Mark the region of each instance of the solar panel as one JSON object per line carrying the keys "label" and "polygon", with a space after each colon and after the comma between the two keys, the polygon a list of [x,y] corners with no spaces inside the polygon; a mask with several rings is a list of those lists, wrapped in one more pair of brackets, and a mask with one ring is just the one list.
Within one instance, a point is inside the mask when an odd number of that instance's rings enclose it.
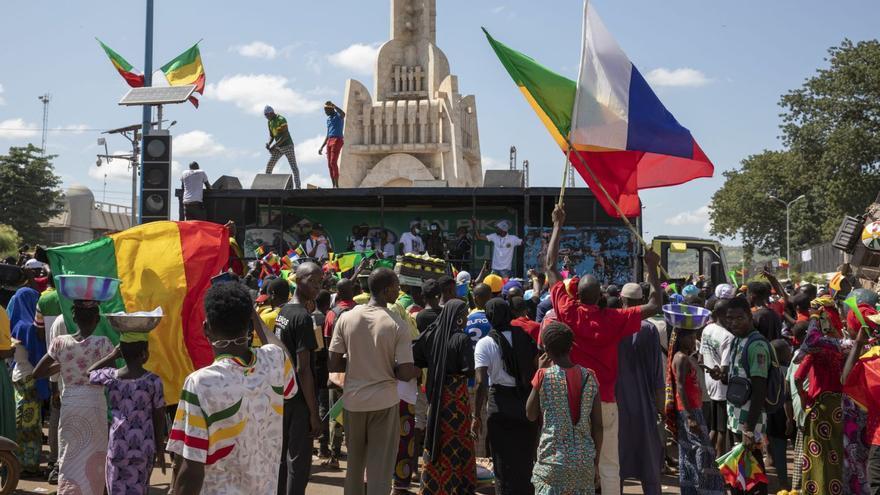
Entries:
{"label": "solar panel", "polygon": [[191,95],[195,89],[195,85],[186,85],[182,86],[158,87],[149,87],[133,88],[120,100],[119,105],[131,106],[146,105],[157,105],[179,103],[186,101]]}

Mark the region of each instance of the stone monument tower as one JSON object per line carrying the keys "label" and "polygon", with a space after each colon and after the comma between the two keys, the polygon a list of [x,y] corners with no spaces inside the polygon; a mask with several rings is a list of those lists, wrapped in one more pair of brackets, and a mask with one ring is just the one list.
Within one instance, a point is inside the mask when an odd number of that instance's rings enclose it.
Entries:
{"label": "stone monument tower", "polygon": [[380,48],[376,65],[373,97],[363,84],[353,79],[347,80],[343,108],[346,113],[344,132],[345,145],[340,156],[340,187],[409,187],[415,185],[480,186],[483,181],[475,99],[473,95],[463,96],[459,93],[457,76],[451,75],[446,55],[436,46],[436,0],[391,0],[391,39]]}

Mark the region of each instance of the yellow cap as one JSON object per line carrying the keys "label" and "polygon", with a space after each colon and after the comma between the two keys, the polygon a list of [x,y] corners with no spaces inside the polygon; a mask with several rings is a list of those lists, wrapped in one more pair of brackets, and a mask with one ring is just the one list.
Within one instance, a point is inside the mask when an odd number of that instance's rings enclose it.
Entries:
{"label": "yellow cap", "polygon": [[502,291],[504,283],[502,278],[495,274],[490,274],[484,278],[483,283],[489,286],[492,293],[499,293]]}

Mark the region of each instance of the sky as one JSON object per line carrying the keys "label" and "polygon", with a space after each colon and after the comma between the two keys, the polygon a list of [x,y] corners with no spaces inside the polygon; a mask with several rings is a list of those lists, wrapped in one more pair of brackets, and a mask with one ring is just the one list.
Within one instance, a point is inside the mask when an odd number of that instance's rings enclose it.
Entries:
{"label": "sky", "polygon": [[[791,0],[723,2],[699,0],[593,0],[605,24],[669,110],[692,134],[715,165],[715,176],[675,187],[642,191],[646,238],[662,234],[708,236],[708,202],[723,182],[723,171],[736,169],[743,158],[767,149],[780,149],[778,98],[826,65],[827,49],[847,38],[857,41],[876,37],[880,3],[870,0],[842,0],[831,5],[817,0]],[[155,0],[154,67],[159,67],[199,40],[208,83],[198,111],[189,104],[166,106],[165,118],[178,121],[172,129],[175,170],[196,159],[212,180],[224,174],[239,176],[246,188],[266,163],[266,122],[260,111],[268,103],[288,118],[304,183],[329,187],[325,158],[316,154],[326,128],[321,105],[328,98],[341,106],[346,79],[355,78],[372,88],[374,55],[389,36],[390,1],[291,1],[262,4],[222,0],[207,2]],[[116,105],[128,88],[94,40],[97,36],[142,71],[144,67],[144,0],[72,2],[13,0],[3,2],[0,26],[0,149],[39,142],[43,107],[37,96],[51,94],[47,148],[65,185],[83,184],[93,189],[97,201],[130,205],[130,174],[123,160],[95,167],[100,131],[141,122],[141,109]],[[580,57],[582,5],[579,1],[438,0],[437,45],[446,53],[462,94],[476,94],[483,168],[507,168],[510,145],[517,146],[519,160],[529,159],[531,186],[559,186],[563,156],[491,50],[479,28],[484,25],[496,39],[529,55],[554,70],[575,80]],[[131,147],[120,136],[107,137],[110,153],[126,153]],[[289,171],[283,158],[276,169]]]}

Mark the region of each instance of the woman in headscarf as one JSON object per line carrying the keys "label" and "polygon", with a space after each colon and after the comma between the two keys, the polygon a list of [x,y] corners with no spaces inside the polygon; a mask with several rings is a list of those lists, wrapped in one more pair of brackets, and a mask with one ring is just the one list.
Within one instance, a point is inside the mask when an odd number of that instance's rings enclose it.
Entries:
{"label": "woman in headscarf", "polygon": [[[500,495],[534,493],[531,478],[536,452],[539,429],[537,423],[529,421],[526,415],[526,403],[531,390],[531,381],[536,371],[538,351],[533,339],[520,328],[511,325],[512,312],[507,302],[500,298],[495,298],[486,303],[486,314],[492,328],[487,336],[477,342],[475,353],[475,362],[477,374],[477,391],[476,406],[479,411],[485,403],[488,389],[488,404],[487,437],[491,448],[496,481],[495,491]],[[475,432],[479,433],[481,426],[478,421],[475,425]]]}
{"label": "woman in headscarf", "polygon": [[33,376],[34,367],[46,353],[45,335],[34,323],[39,295],[37,291],[28,287],[22,287],[16,291],[7,308],[11,330],[11,335],[16,347],[14,368],[12,378],[15,393],[17,441],[19,445],[19,456],[25,476],[40,476],[40,456],[42,440],[41,402],[49,398],[49,387],[47,379],[35,380]]}
{"label": "woman in headscarf", "polygon": [[108,445],[108,435],[107,406],[103,386],[90,384],[88,368],[115,350],[108,337],[93,335],[101,319],[98,300],[75,300],[73,304],[73,320],[77,328],[76,333],[55,337],[51,343],[47,353],[34,369],[34,377],[45,377],[55,372],[60,372],[62,388],[59,427],[59,469],[58,494],[102,495],[105,483],[105,464]]}
{"label": "woman in headscarf", "polygon": [[467,389],[467,380],[474,374],[474,351],[469,337],[464,331],[467,319],[467,306],[463,301],[456,299],[446,304],[437,318],[414,343],[414,359],[416,366],[427,369],[427,394],[429,406],[425,444],[425,465],[423,470],[420,494],[457,493],[464,494],[476,492],[476,468],[474,450],[474,441],[471,435],[471,417]]}

